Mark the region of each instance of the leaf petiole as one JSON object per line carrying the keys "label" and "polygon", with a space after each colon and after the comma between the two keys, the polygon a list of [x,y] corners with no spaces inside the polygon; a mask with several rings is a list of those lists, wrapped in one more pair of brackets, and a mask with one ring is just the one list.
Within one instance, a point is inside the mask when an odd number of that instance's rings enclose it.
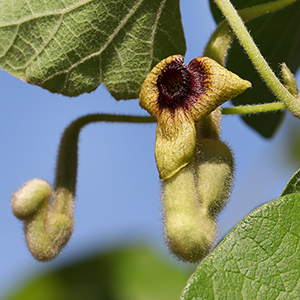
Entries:
{"label": "leaf petiole", "polygon": [[250,114],[266,112],[267,112],[286,109],[286,106],[281,102],[272,102],[274,103],[269,103],[254,105],[250,105],[240,106],[234,107],[222,108],[222,114],[226,115],[231,114]]}

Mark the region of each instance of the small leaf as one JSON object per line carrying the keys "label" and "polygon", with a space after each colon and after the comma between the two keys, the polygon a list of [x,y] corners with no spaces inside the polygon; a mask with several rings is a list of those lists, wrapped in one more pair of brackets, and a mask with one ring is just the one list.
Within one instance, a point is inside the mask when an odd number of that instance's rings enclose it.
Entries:
{"label": "small leaf", "polygon": [[[300,2],[298,1],[293,4],[283,9],[271,14],[262,16],[246,23],[246,25],[259,48],[271,67],[280,78],[280,63],[285,62],[291,71],[295,74],[300,65],[300,20],[299,16],[300,12]],[[227,68],[242,77],[250,81],[253,86],[252,90],[236,98],[232,101],[234,105],[241,105],[273,102],[277,99],[268,89],[265,84],[259,76],[239,43],[235,40],[233,43],[228,55]],[[272,137],[280,125],[284,115],[283,111],[274,113],[267,113],[242,117],[245,122],[263,136],[267,138]],[[251,0],[247,1],[241,0],[232,0],[233,5],[238,9],[242,9],[248,7],[269,2],[265,0]],[[210,0],[213,14],[217,23],[221,20],[221,13],[215,5],[212,0]]]}
{"label": "small leaf", "polygon": [[185,54],[185,45],[178,0],[123,0],[119,1],[99,0],[72,0],[64,1],[20,0],[12,4],[11,0],[1,0],[0,8],[0,67],[17,77],[30,83],[42,86],[52,92],[72,96],[95,90],[102,81],[113,96],[117,99],[124,99],[137,98],[142,84],[147,75],[155,64],[171,54]]}
{"label": "small leaf", "polygon": [[[182,294],[182,300],[197,299],[291,299],[298,299],[300,292],[300,250],[299,246],[300,238],[300,193],[295,194],[289,194],[261,206],[249,215],[235,227],[233,231],[227,235],[220,245],[201,263],[196,271],[192,276]],[[298,171],[289,183],[292,187],[294,181],[298,181],[300,176]]]}
{"label": "small leaf", "polygon": [[284,189],[280,196],[284,196],[295,193],[300,193],[300,168],[299,170],[295,172]]}

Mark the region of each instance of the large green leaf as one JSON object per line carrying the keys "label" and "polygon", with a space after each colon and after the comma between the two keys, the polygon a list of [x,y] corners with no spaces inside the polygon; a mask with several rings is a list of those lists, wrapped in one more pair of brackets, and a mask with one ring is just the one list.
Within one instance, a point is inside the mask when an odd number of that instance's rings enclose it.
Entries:
{"label": "large green leaf", "polygon": [[[300,0],[293,4],[277,12],[254,19],[250,21],[246,24],[261,51],[274,71],[280,76],[280,63],[285,62],[294,74],[300,66],[300,4]],[[227,67],[240,76],[252,82],[253,86],[252,90],[248,91],[236,98],[232,101],[234,105],[263,103],[272,102],[276,100],[254,69],[250,61],[241,46],[240,46],[236,40],[233,43],[228,56]],[[270,137],[275,133],[283,118],[283,112],[277,112],[275,113],[266,113],[258,115],[244,116],[242,117],[245,122],[265,137]],[[255,5],[270,2],[265,0],[232,0],[232,2],[237,9],[241,9]],[[215,6],[212,0],[210,0],[213,14],[218,23],[221,19],[221,13]]]}
{"label": "large green leaf", "polygon": [[0,67],[17,77],[30,83],[42,86],[52,92],[73,96],[96,89],[102,81],[113,96],[117,99],[124,99],[137,98],[141,86],[146,76],[154,65],[164,58],[172,54],[185,54],[185,44],[179,8],[179,0],[122,0],[118,1],[102,0],[68,0],[64,1],[54,0],[49,1],[39,0],[0,0]]}
{"label": "large green leaf", "polygon": [[258,208],[237,225],[231,233],[227,235],[221,244],[200,265],[189,281],[182,295],[182,300],[199,299],[248,299],[299,299],[300,291],[300,215],[300,170],[294,174],[286,187],[281,197]]}
{"label": "large green leaf", "polygon": [[132,247],[117,249],[111,252],[103,253],[68,266],[62,267],[58,270],[52,271],[33,280],[10,296],[4,299],[15,300],[102,300],[167,300],[178,299],[183,286],[185,285],[190,273],[187,269],[180,268],[172,263],[167,259],[162,257],[142,246],[134,246]]}

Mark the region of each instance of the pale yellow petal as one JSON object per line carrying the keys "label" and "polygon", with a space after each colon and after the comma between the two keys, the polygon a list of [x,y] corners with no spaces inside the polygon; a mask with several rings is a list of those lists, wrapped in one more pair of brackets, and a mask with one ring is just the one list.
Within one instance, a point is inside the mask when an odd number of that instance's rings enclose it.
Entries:
{"label": "pale yellow petal", "polygon": [[139,102],[140,106],[149,112],[154,118],[158,119],[160,115],[161,111],[160,112],[158,101],[159,93],[157,85],[157,77],[161,74],[163,69],[169,64],[173,62],[183,62],[183,57],[180,55],[173,55],[163,60],[156,65],[148,75],[145,80],[142,87],[141,91],[139,95]]}
{"label": "pale yellow petal", "polygon": [[248,81],[241,78],[237,75],[223,67],[215,61],[207,57],[199,57],[190,62],[188,67],[191,68],[201,67],[205,74],[204,86],[205,86],[204,92],[198,98],[193,105],[190,106],[190,112],[194,120],[197,121],[204,117],[208,115],[213,111],[219,106],[231,99],[242,93],[247,89],[251,87],[251,83]]}
{"label": "pale yellow petal", "polygon": [[[171,177],[190,162],[195,152],[196,136],[195,123],[181,111],[176,111],[174,119],[168,118],[164,118],[164,121],[159,121],[157,125],[155,151],[155,155],[157,166],[161,179],[166,179]],[[169,126],[165,124],[169,122]]]}

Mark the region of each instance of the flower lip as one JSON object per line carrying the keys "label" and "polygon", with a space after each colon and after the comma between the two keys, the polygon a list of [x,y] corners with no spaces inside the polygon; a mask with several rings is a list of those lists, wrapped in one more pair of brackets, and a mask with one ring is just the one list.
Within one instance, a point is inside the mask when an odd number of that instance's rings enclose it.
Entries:
{"label": "flower lip", "polygon": [[159,93],[158,104],[161,109],[166,108],[173,110],[180,106],[183,106],[185,100],[188,96],[190,92],[191,78],[190,73],[186,66],[182,63],[173,62],[165,67],[160,74],[157,79],[157,86]]}
{"label": "flower lip", "polygon": [[139,102],[140,106],[148,111],[157,121],[155,155],[157,166],[161,179],[164,180],[172,177],[191,161],[195,153],[196,143],[196,132],[195,123],[208,115],[219,106],[251,87],[251,83],[242,79],[237,75],[227,70],[216,62],[208,57],[198,57],[194,59],[186,66],[181,55],[174,55],[164,59],[154,67],[145,80],[140,93]]}

